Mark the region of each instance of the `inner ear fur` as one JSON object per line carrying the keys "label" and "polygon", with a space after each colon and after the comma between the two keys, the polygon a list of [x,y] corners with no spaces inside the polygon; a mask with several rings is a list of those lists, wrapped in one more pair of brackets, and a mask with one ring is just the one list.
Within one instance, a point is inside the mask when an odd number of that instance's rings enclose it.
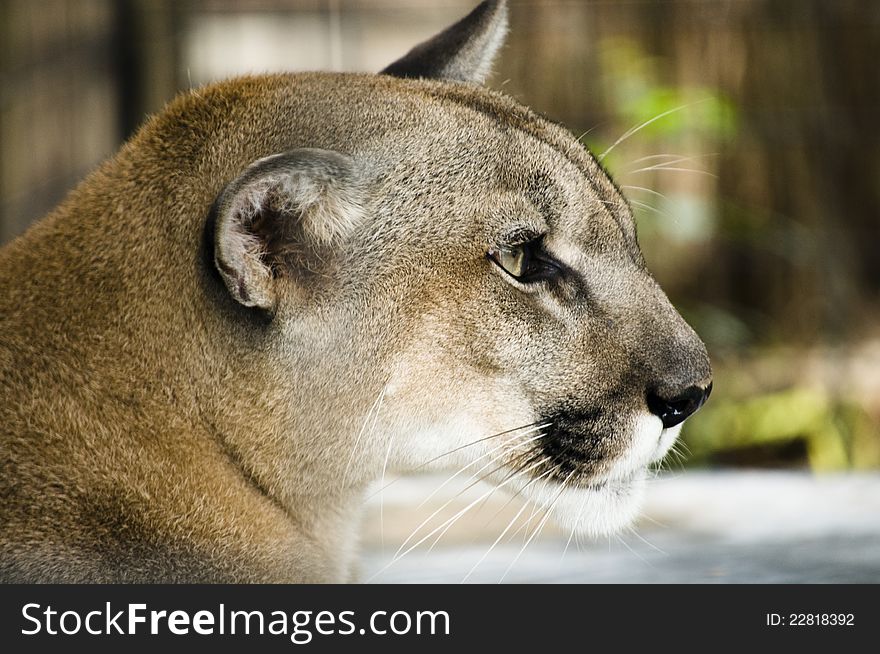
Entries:
{"label": "inner ear fur", "polygon": [[292,272],[307,273],[324,252],[339,244],[360,222],[362,215],[360,194],[351,157],[339,153],[320,149],[303,148],[257,160],[225,187],[215,203],[214,262],[232,297],[244,306],[273,311],[278,301],[278,279]]}

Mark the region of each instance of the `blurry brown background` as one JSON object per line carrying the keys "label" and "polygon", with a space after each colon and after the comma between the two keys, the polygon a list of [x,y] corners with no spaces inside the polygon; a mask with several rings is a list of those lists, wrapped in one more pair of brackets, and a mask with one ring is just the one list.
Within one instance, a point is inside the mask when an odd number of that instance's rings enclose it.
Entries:
{"label": "blurry brown background", "polygon": [[[511,33],[491,84],[566,125],[598,154],[610,150],[604,160],[634,204],[644,251],[660,283],[708,344],[717,368],[713,401],[685,427],[686,462],[696,464],[803,467],[832,470],[880,467],[880,176],[880,2],[869,0],[549,0],[511,3]],[[470,9],[475,2],[452,0],[122,0],[3,0],[0,4],[0,243],[10,240],[59,201],[69,189],[177,92],[235,73],[310,69],[375,71]]]}

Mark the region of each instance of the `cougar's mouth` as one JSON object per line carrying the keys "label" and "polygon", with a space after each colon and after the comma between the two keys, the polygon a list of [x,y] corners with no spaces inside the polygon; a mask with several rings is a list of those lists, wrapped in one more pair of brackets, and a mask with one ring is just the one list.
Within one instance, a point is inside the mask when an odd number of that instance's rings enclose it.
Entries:
{"label": "cougar's mouth", "polygon": [[541,474],[549,471],[548,476],[555,481],[584,488],[599,488],[608,482],[601,474],[606,465],[614,434],[601,409],[594,409],[584,412],[558,411],[544,421],[550,425],[545,429],[545,436],[537,444],[545,464],[535,472]]}
{"label": "cougar's mouth", "polygon": [[663,458],[678,436],[680,425],[665,429],[660,419],[647,413],[622,421],[613,420],[602,409],[583,412],[558,412],[542,421],[542,435],[530,444],[528,477],[517,480],[519,492],[553,513],[557,523],[565,529],[594,536],[615,532],[631,523],[635,519],[644,494],[649,466]]}
{"label": "cougar's mouth", "polygon": [[604,490],[624,487],[643,474],[646,469],[663,458],[677,439],[681,425],[665,429],[660,420],[651,415],[637,416],[623,430],[620,424],[614,424],[600,408],[583,412],[561,411],[547,418],[543,437],[535,443],[536,456],[542,462],[532,469],[533,476],[543,475],[549,480],[588,490]]}

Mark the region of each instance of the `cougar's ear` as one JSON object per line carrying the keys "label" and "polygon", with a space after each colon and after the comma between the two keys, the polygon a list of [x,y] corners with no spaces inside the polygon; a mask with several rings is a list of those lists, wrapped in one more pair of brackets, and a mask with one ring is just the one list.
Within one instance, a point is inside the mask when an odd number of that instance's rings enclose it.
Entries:
{"label": "cougar's ear", "polygon": [[214,262],[232,297],[242,305],[273,310],[277,301],[278,279],[289,274],[308,273],[311,264],[322,259],[321,255],[353,230],[362,217],[361,196],[351,158],[326,150],[304,148],[258,160],[249,166],[241,175],[226,186],[215,203]]}
{"label": "cougar's ear", "polygon": [[482,83],[487,77],[496,54],[503,42],[507,31],[507,8],[505,0],[485,0],[467,16],[432,38],[418,45],[403,57],[380,72],[390,75],[408,78],[427,78]]}

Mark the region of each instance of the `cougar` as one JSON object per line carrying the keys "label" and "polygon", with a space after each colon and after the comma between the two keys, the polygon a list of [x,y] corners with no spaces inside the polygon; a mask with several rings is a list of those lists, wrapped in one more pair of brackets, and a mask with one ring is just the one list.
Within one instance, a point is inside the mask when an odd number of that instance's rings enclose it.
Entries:
{"label": "cougar", "polygon": [[388,469],[465,468],[552,511],[561,524],[582,534],[605,534],[628,524],[637,512],[647,467],[668,452],[684,420],[702,405],[712,386],[707,350],[646,270],[629,204],[592,154],[565,129],[506,96],[482,87],[508,27],[505,1],[489,1],[377,74],[309,73],[242,77],[184,93],[169,103],[49,214],[0,251],[0,425],[3,471],[0,480],[0,580],[23,582],[338,582],[352,580],[361,507],[368,486]]}

